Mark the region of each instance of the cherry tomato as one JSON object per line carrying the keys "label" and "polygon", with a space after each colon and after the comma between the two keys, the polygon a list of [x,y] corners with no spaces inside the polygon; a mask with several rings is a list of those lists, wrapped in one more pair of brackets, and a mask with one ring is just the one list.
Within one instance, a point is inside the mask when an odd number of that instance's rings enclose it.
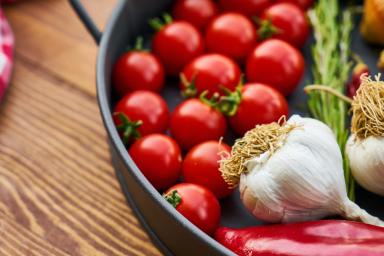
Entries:
{"label": "cherry tomato", "polygon": [[244,61],[246,57],[256,44],[256,33],[255,28],[252,23],[247,17],[237,13],[226,13],[217,17],[211,22],[207,28],[205,36],[206,47],[208,51],[222,54],[240,62]]}
{"label": "cherry tomato", "polygon": [[166,25],[156,33],[152,43],[153,53],[157,55],[163,64],[167,73],[168,74],[174,76],[179,74],[186,64],[196,57],[202,54],[204,50],[203,41],[201,34],[196,28],[189,23],[184,21],[176,21]]}
{"label": "cherry tomato", "polygon": [[224,87],[230,90],[234,90],[239,83],[241,78],[241,72],[239,66],[229,58],[218,54],[205,54],[195,59],[186,66],[183,71],[182,74],[186,81],[182,81],[180,85],[182,90],[188,96],[198,95],[207,90],[208,92],[208,96],[211,97],[215,92],[223,94],[220,86]]}
{"label": "cherry tomato", "polygon": [[363,74],[364,75],[369,76],[371,73],[368,66],[363,62],[361,61],[359,61],[355,66],[352,71],[351,78],[351,80],[347,83],[346,88],[347,95],[351,98],[353,98],[356,94],[356,92],[360,86],[362,82],[361,79]]}
{"label": "cherry tomato", "polygon": [[280,2],[284,3],[282,2],[290,3],[294,4],[298,6],[303,10],[307,10],[311,7],[312,7],[314,1],[312,0],[277,0],[277,2]]}
{"label": "cherry tomato", "polygon": [[218,4],[222,11],[237,12],[243,14],[250,17],[259,15],[259,14],[273,2],[273,0],[219,0]]}
{"label": "cherry tomato", "polygon": [[217,7],[215,3],[211,0],[178,0],[175,4],[173,8],[173,16],[175,20],[182,20],[186,21],[190,23],[200,30],[204,30],[209,21],[218,13]]}
{"label": "cherry tomato", "polygon": [[158,92],[162,89],[164,82],[164,69],[157,57],[150,53],[143,51],[130,51],[122,55],[115,64],[113,71],[113,84],[116,91],[121,96],[136,90],[148,90]]}
{"label": "cherry tomato", "polygon": [[221,158],[221,153],[227,154],[231,154],[231,148],[224,143],[220,143],[217,141],[208,141],[195,146],[191,149],[186,156],[183,162],[182,168],[182,172],[185,182],[196,184],[203,186],[215,194],[216,197],[221,198],[228,196],[232,193],[233,189],[230,189],[222,177],[219,168],[219,161]]}
{"label": "cherry tomato", "polygon": [[177,211],[181,213],[182,215],[208,235],[212,235],[219,226],[221,212],[221,208],[219,203],[215,196],[211,192],[205,188],[201,186],[194,184],[186,183],[182,183],[174,186],[168,189],[164,195],[165,199],[175,207]]}
{"label": "cherry tomato", "polygon": [[229,122],[233,130],[238,134],[242,135],[247,131],[260,124],[267,124],[275,121],[277,122],[282,115],[288,116],[288,104],[284,96],[275,89],[265,84],[254,83],[244,85],[241,89],[241,100],[236,113],[234,116],[229,117]]}
{"label": "cherry tomato", "polygon": [[[125,143],[130,142],[132,135],[134,138],[136,132],[136,137],[143,136],[154,133],[162,133],[166,131],[169,119],[169,110],[164,100],[159,95],[149,91],[136,91],[127,95],[120,100],[114,108],[113,119]],[[142,124],[137,127],[135,125],[139,120]]]}
{"label": "cherry tomato", "polygon": [[269,39],[258,45],[249,56],[246,66],[246,77],[249,82],[255,82],[264,83],[272,86],[282,93],[284,95],[290,95],[295,89],[303,76],[304,70],[304,60],[300,52],[295,48],[283,41],[276,39]]}
{"label": "cherry tomato", "polygon": [[154,187],[159,190],[166,189],[175,183],[180,175],[182,161],[181,150],[175,141],[171,138],[162,134],[152,134],[143,137],[135,142],[129,149],[129,154],[139,169]]}
{"label": "cherry tomato", "polygon": [[303,47],[308,37],[309,33],[309,25],[305,13],[298,7],[292,4],[288,3],[279,3],[271,6],[264,10],[260,19],[264,20],[276,29],[278,31],[275,33],[270,33],[267,28],[265,31],[264,29],[264,37],[270,37],[280,39],[287,42],[296,47],[299,48]]}
{"label": "cherry tomato", "polygon": [[189,149],[195,145],[210,140],[217,140],[224,136],[226,129],[226,121],[224,117],[220,112],[197,99],[189,99],[177,106],[171,116],[170,127],[171,134],[183,149]]}

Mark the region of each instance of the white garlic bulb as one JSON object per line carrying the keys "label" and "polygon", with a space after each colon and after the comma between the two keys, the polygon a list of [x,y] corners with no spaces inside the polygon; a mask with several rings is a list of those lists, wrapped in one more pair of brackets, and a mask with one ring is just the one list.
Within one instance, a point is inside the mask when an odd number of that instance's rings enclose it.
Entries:
{"label": "white garlic bulb", "polygon": [[384,82],[380,81],[380,76],[376,76],[376,80],[372,80],[367,76],[361,76],[362,82],[352,102],[352,112],[353,112],[351,128],[351,135],[346,144],[346,152],[348,156],[352,173],[356,181],[364,188],[374,193],[384,196]]}
{"label": "white garlic bulb", "polygon": [[242,201],[246,207],[256,217],[261,220],[275,223],[280,222],[285,223],[320,219],[326,216],[335,215],[340,215],[348,219],[357,220],[376,225],[383,225],[379,219],[370,215],[348,199],[345,184],[340,149],[330,128],[323,123],[317,120],[294,115],[281,127],[286,128],[286,133],[269,133],[263,129],[270,125],[258,126],[246,134],[244,138],[235,143],[231,158],[221,160],[221,170],[226,181],[234,180],[230,169],[235,167],[232,162],[240,163],[232,156],[239,156],[240,152],[246,148],[243,155],[256,149],[244,144],[244,140],[252,140],[272,145],[272,148],[257,156],[247,159],[240,157],[241,163],[246,169],[240,176],[240,191]]}
{"label": "white garlic bulb", "polygon": [[374,137],[372,136],[362,140],[359,140],[353,133],[348,140],[346,146],[346,152],[348,156],[353,176],[358,182],[361,186],[370,191],[380,195],[384,196],[384,137]]}

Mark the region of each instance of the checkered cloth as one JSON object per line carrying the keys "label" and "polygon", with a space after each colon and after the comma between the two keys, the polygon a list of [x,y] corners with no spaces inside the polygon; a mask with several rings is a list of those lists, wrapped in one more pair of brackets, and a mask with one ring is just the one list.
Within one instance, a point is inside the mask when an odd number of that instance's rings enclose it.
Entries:
{"label": "checkered cloth", "polygon": [[13,34],[8,22],[5,17],[0,7],[0,103],[2,99],[6,89],[9,84],[12,69],[13,61],[13,53],[14,39]]}

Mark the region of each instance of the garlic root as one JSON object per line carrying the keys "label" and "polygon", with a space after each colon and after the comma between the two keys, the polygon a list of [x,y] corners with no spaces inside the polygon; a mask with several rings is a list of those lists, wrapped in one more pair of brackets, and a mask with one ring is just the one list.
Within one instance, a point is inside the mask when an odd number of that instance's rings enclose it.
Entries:
{"label": "garlic root", "polygon": [[384,136],[384,82],[380,80],[380,75],[377,75],[373,81],[369,76],[363,75],[361,78],[362,83],[357,91],[352,103],[352,112],[353,114],[351,124],[351,132],[361,139],[364,139],[370,136],[377,136],[381,137]]}

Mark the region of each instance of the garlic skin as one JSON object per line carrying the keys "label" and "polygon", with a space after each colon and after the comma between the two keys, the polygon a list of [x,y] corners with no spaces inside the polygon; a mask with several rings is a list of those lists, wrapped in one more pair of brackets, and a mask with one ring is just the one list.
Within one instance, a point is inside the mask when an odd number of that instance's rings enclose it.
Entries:
{"label": "garlic skin", "polygon": [[384,137],[370,136],[364,139],[359,139],[353,133],[349,138],[346,145],[346,152],[348,156],[351,168],[352,173],[355,179],[361,186],[370,191],[379,195],[384,196]]}
{"label": "garlic skin", "polygon": [[240,178],[240,192],[242,201],[248,210],[257,218],[266,222],[285,223],[320,219],[330,215],[340,215],[348,219],[357,220],[376,225],[384,225],[379,219],[370,215],[348,199],[344,178],[341,153],[332,131],[327,125],[317,120],[294,115],[286,123],[298,126],[288,133],[283,145],[271,155],[269,151],[244,163],[248,170],[247,174],[243,173]]}

